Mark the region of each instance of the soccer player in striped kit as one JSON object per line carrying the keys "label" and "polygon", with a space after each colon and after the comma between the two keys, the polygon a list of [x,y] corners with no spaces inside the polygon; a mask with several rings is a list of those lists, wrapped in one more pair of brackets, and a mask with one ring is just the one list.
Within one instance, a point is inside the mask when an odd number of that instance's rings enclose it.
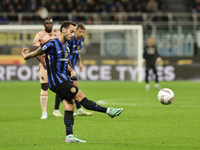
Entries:
{"label": "soccer player in striped kit", "polygon": [[[70,54],[69,56],[71,64],[72,69],[76,71],[75,69],[75,65],[76,65],[78,59],[79,65],[79,71],[82,72],[82,69],[83,67],[80,52],[81,54],[81,49],[82,49],[85,37],[84,38],[85,29],[85,25],[82,23],[80,23],[76,25],[76,28],[75,35],[67,44],[70,50]],[[77,112],[78,113],[74,113],[74,116],[76,116],[76,114],[79,116],[90,116],[94,113],[88,112],[82,109],[81,105],[76,100],[75,102],[77,110]],[[73,84],[78,88],[79,88],[78,83],[78,79],[77,77],[73,79]],[[60,96],[56,95],[55,106],[59,106],[60,102],[59,97]],[[58,107],[57,108],[58,110]]]}
{"label": "soccer player in striped kit", "polygon": [[[77,137],[73,135],[73,129],[74,119],[73,115],[74,107],[74,100],[78,101],[83,107],[87,109],[104,113],[108,114],[112,118],[120,115],[124,108],[114,109],[116,108],[106,108],[101,106],[97,104],[93,101],[87,99],[83,92],[76,87],[73,83],[71,79],[76,78],[76,72],[72,69],[68,63],[69,58],[68,57],[68,49],[66,45],[66,41],[70,41],[75,33],[75,28],[76,24],[72,22],[68,21],[64,21],[61,25],[60,30],[61,34],[58,38],[51,40],[44,44],[36,50],[30,53],[27,52],[27,48],[22,49],[22,57],[26,60],[37,56],[46,53],[45,59],[47,67],[47,72],[49,88],[55,93],[58,94],[62,101],[65,112],[64,113],[64,123],[66,127],[66,136],[65,143],[85,143],[86,141],[78,139]],[[70,70],[71,76],[66,73]]]}

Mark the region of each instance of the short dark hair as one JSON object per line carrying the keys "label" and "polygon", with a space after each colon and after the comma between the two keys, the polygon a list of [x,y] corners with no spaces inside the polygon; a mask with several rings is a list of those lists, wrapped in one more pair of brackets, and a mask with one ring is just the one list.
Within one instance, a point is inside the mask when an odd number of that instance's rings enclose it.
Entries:
{"label": "short dark hair", "polygon": [[62,31],[62,29],[63,27],[67,29],[70,25],[76,26],[76,23],[69,21],[65,21],[61,24],[60,31],[61,33]]}
{"label": "short dark hair", "polygon": [[50,17],[45,17],[43,20],[44,23],[46,20],[52,20],[53,23],[53,17],[48,16]]}
{"label": "short dark hair", "polygon": [[82,23],[78,23],[76,26],[76,30],[80,29],[79,28],[83,30],[85,30],[86,29],[84,24]]}

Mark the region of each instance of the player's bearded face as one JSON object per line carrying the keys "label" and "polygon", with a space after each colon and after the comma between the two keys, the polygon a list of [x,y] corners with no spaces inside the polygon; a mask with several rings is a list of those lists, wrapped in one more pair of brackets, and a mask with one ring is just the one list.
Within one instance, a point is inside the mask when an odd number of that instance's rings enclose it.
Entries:
{"label": "player's bearded face", "polygon": [[76,30],[76,36],[77,40],[79,40],[83,38],[85,32],[86,31],[79,28],[80,29]]}
{"label": "player's bearded face", "polygon": [[70,25],[68,29],[66,31],[64,35],[64,37],[66,41],[70,41],[73,37],[75,34],[75,27],[72,25]]}

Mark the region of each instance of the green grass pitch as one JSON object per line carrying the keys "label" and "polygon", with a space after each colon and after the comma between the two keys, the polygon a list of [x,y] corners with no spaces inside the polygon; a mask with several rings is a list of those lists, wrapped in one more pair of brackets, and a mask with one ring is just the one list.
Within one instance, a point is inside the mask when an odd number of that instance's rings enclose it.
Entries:
{"label": "green grass pitch", "polygon": [[[63,118],[57,118],[52,115],[54,107],[54,100],[55,94],[49,90],[48,113],[48,120],[40,120],[41,112],[39,97],[40,89],[40,85],[39,81],[33,82],[23,82],[15,81],[13,82],[0,82],[0,150],[61,150],[65,149],[72,150],[146,150],[196,150],[200,149],[200,83],[187,81],[160,82],[161,87],[166,87],[172,89],[175,94],[175,101],[170,105],[162,105],[157,99],[157,95],[158,91],[154,89],[154,82],[150,82],[151,87],[150,91],[145,91],[145,87],[144,82],[140,83],[128,81],[122,82],[118,81],[106,82],[79,81],[80,89],[84,92],[88,99],[92,100],[103,106],[123,107],[124,109],[121,115],[112,119],[107,115],[102,113],[94,112],[92,116],[75,116],[74,132],[79,138],[87,141],[87,143],[65,143],[65,128]],[[60,109],[63,114],[63,107],[61,103]]]}

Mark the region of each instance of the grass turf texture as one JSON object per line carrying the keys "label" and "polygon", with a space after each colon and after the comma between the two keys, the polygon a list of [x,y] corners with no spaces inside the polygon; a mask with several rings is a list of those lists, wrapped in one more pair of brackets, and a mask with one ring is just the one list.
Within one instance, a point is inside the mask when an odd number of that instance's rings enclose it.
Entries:
{"label": "grass turf texture", "polygon": [[[83,144],[64,143],[65,137],[65,127],[62,118],[53,117],[52,113],[54,108],[54,100],[55,94],[49,90],[48,113],[48,120],[40,120],[41,112],[39,97],[40,90],[40,86],[39,82],[1,82],[0,87],[0,148],[2,150],[34,150],[57,150],[66,149],[75,150],[79,149],[84,150],[128,150],[132,149],[141,150],[155,150],[160,149],[187,150],[200,149],[200,136],[199,132],[200,120],[200,108],[199,83],[186,81],[164,82],[160,82],[161,87],[166,87],[172,89],[176,95],[173,104],[166,106],[161,104],[157,99],[157,95],[158,91],[154,89],[154,82],[150,83],[151,87],[150,91],[145,91],[145,87],[144,83],[128,82],[120,82],[116,81],[110,82],[93,82],[79,81],[80,89],[85,93],[88,98],[104,106],[122,107],[125,109],[120,116],[112,119],[107,115],[102,113],[94,112],[92,116],[75,116],[74,134],[79,138],[88,142]],[[60,109],[63,114],[62,103]]]}

